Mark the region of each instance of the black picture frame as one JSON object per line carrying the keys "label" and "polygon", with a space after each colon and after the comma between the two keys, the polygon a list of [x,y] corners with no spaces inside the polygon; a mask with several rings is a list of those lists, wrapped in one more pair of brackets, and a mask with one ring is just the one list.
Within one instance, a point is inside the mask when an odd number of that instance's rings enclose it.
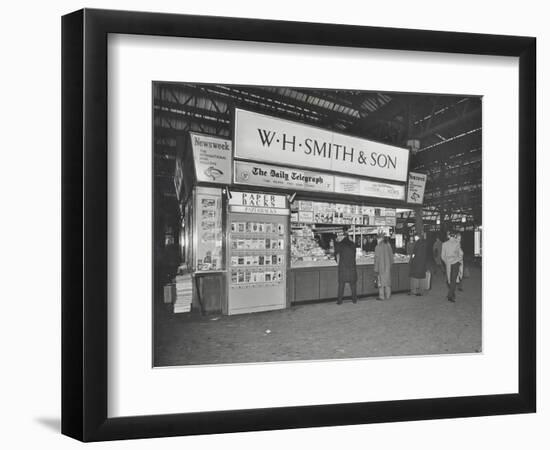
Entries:
{"label": "black picture frame", "polygon": [[[341,425],[535,412],[536,404],[536,38],[528,37],[447,32],[249,19],[84,9],[62,17],[62,433],[83,441],[91,441]],[[519,317],[519,392],[479,396],[322,405],[111,418],[107,418],[107,193],[107,38],[110,33],[335,46],[489,55],[514,56],[519,58],[519,236],[519,289],[517,293]]]}

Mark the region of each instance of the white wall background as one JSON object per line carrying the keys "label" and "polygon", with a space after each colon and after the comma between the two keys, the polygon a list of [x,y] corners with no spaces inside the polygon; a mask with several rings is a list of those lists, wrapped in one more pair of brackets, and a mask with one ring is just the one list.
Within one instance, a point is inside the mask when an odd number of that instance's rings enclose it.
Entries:
{"label": "white wall background", "polygon": [[[1,18],[0,127],[2,131],[0,175],[0,302],[0,353],[2,360],[0,391],[0,442],[3,448],[74,448],[80,444],[59,434],[60,396],[60,15],[82,7],[148,10],[166,12],[297,20],[536,36],[538,40],[538,105],[539,191],[538,204],[539,226],[538,266],[539,280],[550,266],[541,256],[550,246],[542,240],[543,226],[550,218],[543,205],[550,183],[543,179],[543,168],[550,166],[550,157],[543,151],[546,142],[544,106],[549,106],[550,34],[545,3],[532,0],[489,2],[464,0],[452,3],[423,0],[416,2],[401,0],[371,3],[342,0],[336,3],[287,0],[272,2],[205,0],[198,2],[124,0],[98,1],[10,2],[4,5]],[[94,447],[137,448],[216,448],[223,445],[227,449],[299,447],[333,448],[337,446],[360,446],[415,449],[514,448],[548,448],[550,441],[547,428],[550,417],[550,391],[544,381],[549,379],[548,328],[542,325],[550,319],[550,309],[543,299],[550,289],[539,281],[539,412],[535,415],[509,416],[251,433],[98,444]]]}

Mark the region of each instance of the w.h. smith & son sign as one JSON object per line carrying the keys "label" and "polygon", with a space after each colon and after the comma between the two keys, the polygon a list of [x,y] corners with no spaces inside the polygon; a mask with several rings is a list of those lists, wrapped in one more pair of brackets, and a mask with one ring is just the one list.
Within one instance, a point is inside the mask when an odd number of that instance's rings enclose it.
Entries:
{"label": "w.h. smith & son sign", "polygon": [[243,110],[235,109],[234,152],[235,158],[239,158],[300,167],[404,182],[407,178],[409,151],[403,148],[359,138],[353,137],[314,127]]}

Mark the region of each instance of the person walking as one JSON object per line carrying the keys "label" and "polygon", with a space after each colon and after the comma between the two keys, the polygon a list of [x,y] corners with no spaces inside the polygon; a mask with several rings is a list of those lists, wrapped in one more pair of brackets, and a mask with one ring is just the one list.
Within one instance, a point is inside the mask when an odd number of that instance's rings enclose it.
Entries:
{"label": "person walking", "polygon": [[356,248],[355,243],[350,240],[347,227],[343,232],[344,236],[342,240],[335,245],[335,256],[338,263],[338,297],[337,304],[340,305],[343,303],[343,295],[346,283],[349,283],[351,290],[353,303],[357,303],[357,281],[356,258]]}
{"label": "person walking", "polygon": [[459,240],[456,233],[450,233],[450,238],[442,246],[442,259],[445,264],[446,270],[446,276],[448,287],[447,300],[451,302],[456,302],[456,291],[457,281],[459,277],[463,256]]}
{"label": "person walking", "polygon": [[427,261],[426,248],[426,242],[423,233],[419,232],[414,236],[415,242],[413,252],[409,265],[410,275],[410,295],[422,296],[421,280],[426,278]]}
{"label": "person walking", "polygon": [[442,250],[442,242],[439,238],[439,236],[437,236],[436,240],[433,245],[432,249],[432,253],[435,265],[435,267],[437,271],[441,271],[442,274],[446,273],[445,272],[442,266],[441,252]]}
{"label": "person walking", "polygon": [[464,253],[462,248],[461,237],[461,233],[457,233],[456,236],[459,246],[460,263],[459,272],[457,279],[457,285],[456,287],[458,291],[463,291],[463,284],[462,284],[464,276]]}
{"label": "person walking", "polygon": [[375,249],[374,266],[374,270],[377,275],[377,282],[379,290],[379,295],[377,300],[382,301],[391,297],[391,271],[394,258],[393,252],[391,246],[387,237],[382,235],[378,235],[378,243]]}

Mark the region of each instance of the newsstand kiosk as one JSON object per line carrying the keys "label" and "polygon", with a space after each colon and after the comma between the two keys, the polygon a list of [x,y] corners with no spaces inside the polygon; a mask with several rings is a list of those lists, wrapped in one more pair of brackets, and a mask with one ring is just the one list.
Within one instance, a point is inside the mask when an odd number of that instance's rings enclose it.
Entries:
{"label": "newsstand kiosk", "polygon": [[[344,228],[348,229],[357,246],[358,292],[360,296],[375,295],[374,276],[373,236],[381,232],[391,237],[395,231],[397,209],[422,205],[426,175],[408,173],[409,150],[253,112],[236,109],[233,118],[233,140],[191,132],[178,139],[178,153],[174,180],[180,205],[183,255],[182,272],[193,279],[192,307],[207,313],[239,314],[286,308],[295,303],[335,299],[337,286],[337,266],[334,256],[334,248]],[[392,291],[406,290],[408,286],[408,258],[396,253],[392,283]]]}

